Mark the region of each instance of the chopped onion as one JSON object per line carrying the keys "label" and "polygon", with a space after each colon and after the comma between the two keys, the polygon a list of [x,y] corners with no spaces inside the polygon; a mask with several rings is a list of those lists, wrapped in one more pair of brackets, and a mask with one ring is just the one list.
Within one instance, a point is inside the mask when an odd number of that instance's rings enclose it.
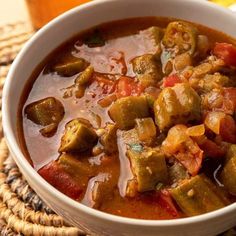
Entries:
{"label": "chopped onion", "polygon": [[200,124],[202,125],[198,125],[190,127],[186,130],[186,134],[189,136],[194,137],[196,137],[204,135],[205,131],[205,127],[204,124]]}
{"label": "chopped onion", "polygon": [[220,132],[220,125],[223,118],[225,118],[225,113],[221,112],[209,112],[206,117],[204,123],[206,126],[208,128],[214,132],[215,134],[219,134]]}
{"label": "chopped onion", "polygon": [[179,148],[181,144],[187,141],[189,137],[187,136],[186,131],[187,127],[183,125],[177,125],[173,127],[169,130],[167,137],[163,143],[162,147],[163,147],[164,152],[171,154],[175,153]]}

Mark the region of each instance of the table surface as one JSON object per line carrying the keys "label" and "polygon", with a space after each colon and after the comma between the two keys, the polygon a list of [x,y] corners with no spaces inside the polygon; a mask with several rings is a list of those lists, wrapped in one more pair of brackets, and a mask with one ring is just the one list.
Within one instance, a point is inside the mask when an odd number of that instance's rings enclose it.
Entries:
{"label": "table surface", "polygon": [[0,0],[0,26],[5,24],[18,22],[19,21],[25,21],[29,20],[29,17],[27,12],[27,8],[24,0]]}

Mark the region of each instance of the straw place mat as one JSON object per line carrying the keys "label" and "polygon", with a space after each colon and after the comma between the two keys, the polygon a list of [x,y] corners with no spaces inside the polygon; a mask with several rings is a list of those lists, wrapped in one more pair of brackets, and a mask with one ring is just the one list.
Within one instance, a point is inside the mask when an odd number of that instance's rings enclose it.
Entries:
{"label": "straw place mat", "polygon": [[[37,195],[29,186],[11,157],[9,157],[9,152],[3,136],[3,132],[1,120],[2,116],[1,110],[2,100],[2,91],[5,79],[11,64],[18,53],[24,44],[34,33],[31,26],[24,22],[19,22],[16,24],[11,24],[0,27],[0,236],[12,236],[21,235],[30,236],[70,236],[85,235],[80,229],[70,226],[59,216],[54,213]],[[228,236],[236,235],[236,231],[233,229],[221,235]]]}

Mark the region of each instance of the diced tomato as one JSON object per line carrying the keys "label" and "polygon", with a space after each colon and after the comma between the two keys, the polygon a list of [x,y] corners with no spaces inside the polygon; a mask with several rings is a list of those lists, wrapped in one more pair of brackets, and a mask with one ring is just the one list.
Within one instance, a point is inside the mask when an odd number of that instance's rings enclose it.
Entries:
{"label": "diced tomato", "polygon": [[227,65],[232,66],[236,66],[236,47],[231,44],[227,43],[216,43],[214,48],[213,50],[213,54],[218,57],[222,59]]}
{"label": "diced tomato", "polygon": [[224,88],[223,92],[224,96],[223,106],[223,110],[230,114],[233,114],[235,112],[236,108],[236,88],[232,87],[228,88]]}
{"label": "diced tomato", "polygon": [[176,74],[171,75],[169,76],[164,78],[163,83],[163,87],[173,87],[175,84],[180,83],[182,82],[178,75]]}
{"label": "diced tomato", "polygon": [[82,192],[82,188],[78,185],[79,184],[70,177],[59,165],[56,161],[53,161],[42,168],[38,171],[41,176],[48,182],[57,189],[68,196],[76,200],[80,197]]}
{"label": "diced tomato", "polygon": [[225,150],[223,149],[214,142],[213,141],[206,138],[203,142],[199,144],[200,148],[204,151],[204,155],[208,157],[215,158],[219,158],[224,157],[225,153]]}
{"label": "diced tomato", "polygon": [[197,175],[201,167],[202,162],[203,158],[203,152],[195,142],[191,141],[192,142],[187,142],[183,144],[179,152],[178,152],[174,155],[176,159],[178,159],[182,165],[186,168],[189,173],[193,176]]}
{"label": "diced tomato", "polygon": [[137,95],[137,96],[141,94],[142,93],[144,89],[141,84],[134,81],[135,80],[129,77],[123,76],[118,80],[116,91],[117,98],[125,97],[133,95]]}
{"label": "diced tomato", "polygon": [[203,156],[203,152],[199,147],[197,143],[190,137],[188,136],[187,131],[187,127],[184,125],[176,125],[169,130],[167,137],[163,143],[162,144],[162,149],[164,153],[170,156],[174,156],[187,170],[191,175],[195,176],[199,171],[201,167]]}
{"label": "diced tomato", "polygon": [[226,115],[225,118],[222,119],[220,126],[220,135],[224,141],[229,142],[235,144],[236,142],[236,127],[235,120],[230,115]]}
{"label": "diced tomato", "polygon": [[178,218],[179,217],[179,213],[175,206],[170,193],[168,190],[164,189],[160,191],[159,194],[158,202],[160,206],[173,216],[174,218]]}
{"label": "diced tomato", "polygon": [[127,77],[121,77],[118,82],[117,85],[116,93],[118,98],[123,97],[130,96],[132,92],[132,90],[133,80],[131,78]]}
{"label": "diced tomato", "polygon": [[232,115],[236,110],[236,88],[232,87],[227,87],[229,88],[223,88],[222,91],[215,91],[211,93],[210,94],[209,96],[207,95],[208,104],[206,108],[213,111],[221,111],[227,114],[228,114]]}
{"label": "diced tomato", "polygon": [[114,92],[116,88],[116,83],[118,83],[114,80],[109,79],[102,75],[103,74],[99,75],[101,74],[96,74],[95,78],[95,82],[96,80],[98,84],[102,89],[102,93],[105,94],[110,94]]}

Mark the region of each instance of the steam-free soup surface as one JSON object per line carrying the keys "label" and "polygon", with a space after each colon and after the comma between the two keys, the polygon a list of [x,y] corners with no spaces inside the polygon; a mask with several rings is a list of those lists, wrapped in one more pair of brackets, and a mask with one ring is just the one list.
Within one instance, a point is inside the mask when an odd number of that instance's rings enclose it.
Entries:
{"label": "steam-free soup surface", "polygon": [[236,133],[235,116],[236,94],[235,82],[236,76],[236,49],[233,39],[215,30],[180,20],[153,17],[124,20],[101,25],[80,34],[64,44],[45,59],[33,74],[22,96],[19,115],[19,134],[25,154],[39,174],[60,191],[72,198],[86,205],[112,214],[134,218],[149,219],[170,219],[198,215],[221,208],[233,202],[236,194]]}

